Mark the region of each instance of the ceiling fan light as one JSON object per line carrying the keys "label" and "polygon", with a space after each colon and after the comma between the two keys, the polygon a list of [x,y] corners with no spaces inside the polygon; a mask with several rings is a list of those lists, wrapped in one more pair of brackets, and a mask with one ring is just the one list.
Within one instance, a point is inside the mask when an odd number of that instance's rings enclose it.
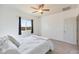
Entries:
{"label": "ceiling fan light", "polygon": [[42,10],[38,10],[38,12],[44,12]]}

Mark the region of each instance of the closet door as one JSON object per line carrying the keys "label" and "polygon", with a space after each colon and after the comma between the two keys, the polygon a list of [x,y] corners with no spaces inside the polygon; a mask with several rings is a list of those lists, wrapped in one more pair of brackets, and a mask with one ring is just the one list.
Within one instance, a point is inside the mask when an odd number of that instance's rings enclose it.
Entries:
{"label": "closet door", "polygon": [[76,44],[76,18],[74,17],[69,17],[71,18],[64,19],[64,40],[69,43],[74,44]]}

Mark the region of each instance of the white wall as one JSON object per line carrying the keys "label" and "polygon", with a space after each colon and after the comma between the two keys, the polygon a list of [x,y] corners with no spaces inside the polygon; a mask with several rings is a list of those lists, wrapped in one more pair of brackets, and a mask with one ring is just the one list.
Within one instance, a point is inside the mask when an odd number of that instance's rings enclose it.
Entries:
{"label": "white wall", "polygon": [[38,25],[37,21],[37,17],[32,16],[24,13],[16,9],[8,7],[9,6],[0,6],[0,36],[2,36],[8,34],[14,35],[18,35],[18,17],[20,16],[27,19],[33,19],[34,21],[34,34],[38,34],[38,28],[37,30]]}
{"label": "white wall", "polygon": [[[77,9],[71,9],[72,10],[64,11],[64,12],[56,13],[56,14],[48,15],[48,16],[44,16],[41,18],[41,33],[40,34],[49,38],[52,38],[57,40],[64,41],[64,42],[72,43],[72,44],[76,44],[76,26],[75,26],[74,34],[70,34],[74,36],[74,39],[66,40],[64,39],[64,19],[71,18],[71,17],[76,17],[79,14],[79,9],[78,8]],[[77,20],[75,18],[73,22]],[[74,40],[75,40],[75,41]],[[74,42],[73,42],[74,41]]]}

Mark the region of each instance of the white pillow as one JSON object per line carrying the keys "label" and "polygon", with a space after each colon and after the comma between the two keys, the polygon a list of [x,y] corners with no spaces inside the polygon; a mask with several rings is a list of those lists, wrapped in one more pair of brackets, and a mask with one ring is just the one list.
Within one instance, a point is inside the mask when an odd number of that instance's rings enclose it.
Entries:
{"label": "white pillow", "polygon": [[31,35],[31,37],[33,37],[37,39],[48,40],[48,38],[41,36],[35,35]]}
{"label": "white pillow", "polygon": [[17,49],[17,48],[10,40],[9,41],[7,36],[6,36],[2,37],[0,39],[0,48],[2,51],[3,52],[4,52],[8,49]]}
{"label": "white pillow", "polygon": [[5,36],[3,37],[1,37],[0,40],[0,47],[2,47],[5,43],[7,39],[7,37]]}
{"label": "white pillow", "polygon": [[9,35],[8,36],[9,40],[18,47],[20,46],[20,43],[13,37]]}
{"label": "white pillow", "polygon": [[6,41],[2,38],[0,38],[0,46],[4,44],[3,43]]}

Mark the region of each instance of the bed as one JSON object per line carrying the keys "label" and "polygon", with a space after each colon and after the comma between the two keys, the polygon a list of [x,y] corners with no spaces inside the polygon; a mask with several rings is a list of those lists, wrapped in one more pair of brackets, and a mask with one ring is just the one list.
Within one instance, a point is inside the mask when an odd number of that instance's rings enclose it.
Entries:
{"label": "bed", "polygon": [[[21,42],[19,41],[17,42],[14,39],[12,36],[8,36],[10,41],[13,42],[14,45],[17,46],[15,47],[14,46],[5,50],[5,52],[3,52],[3,54],[44,54],[47,53],[49,50],[52,50],[53,51],[54,48],[53,45],[50,39],[43,37],[42,36],[32,35],[28,37],[20,38],[19,37],[18,38],[15,38],[17,40],[19,39],[21,40]],[[15,44],[15,43],[17,43]],[[11,39],[11,40],[10,39]],[[13,40],[13,41],[12,40]]]}

